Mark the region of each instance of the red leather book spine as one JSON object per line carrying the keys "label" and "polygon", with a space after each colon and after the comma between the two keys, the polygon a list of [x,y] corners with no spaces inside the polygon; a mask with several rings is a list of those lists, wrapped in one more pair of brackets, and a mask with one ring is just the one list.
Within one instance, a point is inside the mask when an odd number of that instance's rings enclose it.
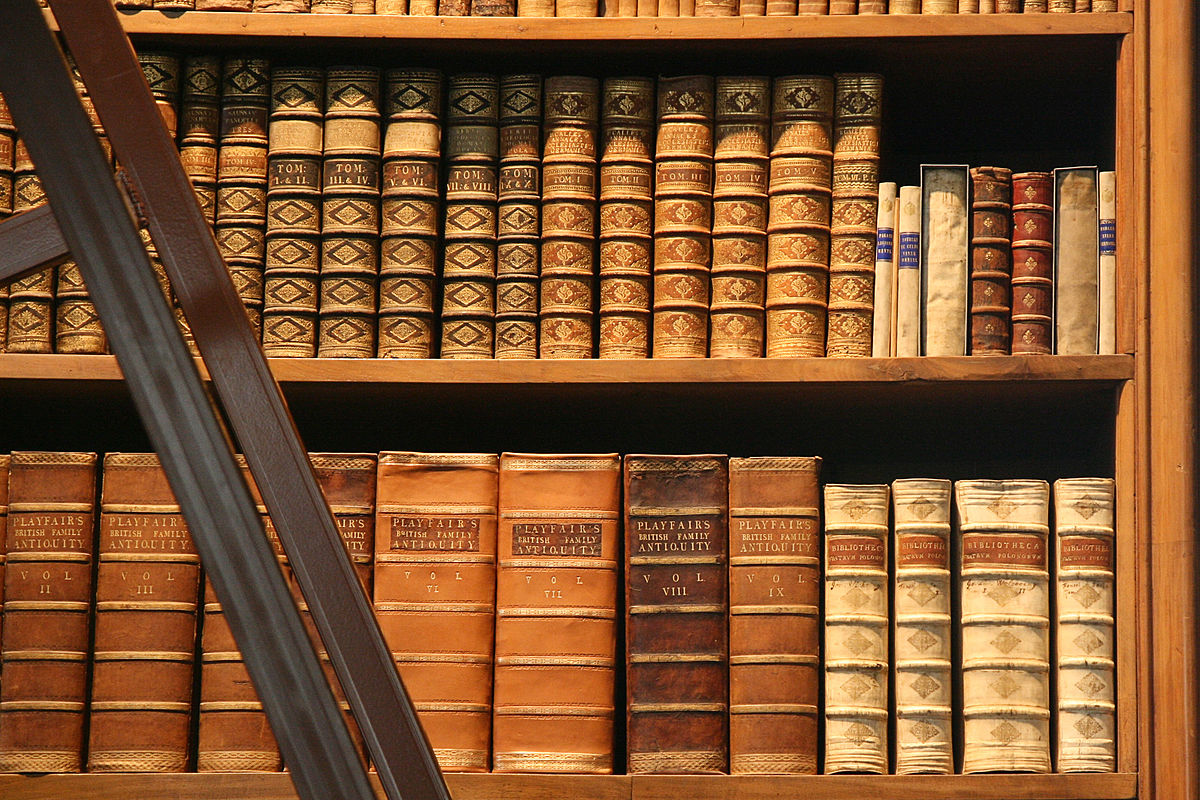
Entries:
{"label": "red leather book spine", "polygon": [[1050,354],[1052,341],[1053,261],[1052,234],[1053,230],[1052,179],[1049,172],[1029,172],[1013,174],[1012,279],[1012,354]]}
{"label": "red leather book spine", "polygon": [[1012,197],[1011,170],[1000,167],[981,167],[971,169],[972,190],[971,289],[971,355],[1003,355],[1009,353],[1011,346],[1011,291],[1012,269],[1011,227]]}

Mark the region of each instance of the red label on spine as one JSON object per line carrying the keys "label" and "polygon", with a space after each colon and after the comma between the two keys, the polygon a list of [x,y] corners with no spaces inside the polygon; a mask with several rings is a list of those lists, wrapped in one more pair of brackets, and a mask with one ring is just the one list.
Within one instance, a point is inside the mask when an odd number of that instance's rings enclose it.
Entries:
{"label": "red label on spine", "polygon": [[963,565],[998,566],[1046,570],[1045,539],[1037,534],[1004,533],[1000,534],[964,534],[963,541]]}
{"label": "red label on spine", "polygon": [[1113,562],[1112,541],[1104,538],[1085,536],[1063,536],[1060,542],[1060,567],[1065,568],[1094,568],[1111,570]]}
{"label": "red label on spine", "polygon": [[860,566],[886,570],[886,547],[882,540],[867,536],[834,536],[829,538],[827,562],[829,567],[846,566]]}
{"label": "red label on spine", "polygon": [[947,541],[940,536],[929,534],[903,534],[898,537],[897,564],[902,567],[909,566],[929,566],[947,568],[948,562]]}

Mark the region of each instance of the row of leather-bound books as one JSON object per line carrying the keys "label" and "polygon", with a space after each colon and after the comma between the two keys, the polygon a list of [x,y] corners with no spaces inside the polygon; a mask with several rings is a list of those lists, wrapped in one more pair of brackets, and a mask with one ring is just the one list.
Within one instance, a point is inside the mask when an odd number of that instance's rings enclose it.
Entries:
{"label": "row of leather-bound books", "polygon": [[[312,464],[439,763],[447,771],[606,773],[925,773],[1113,771],[1114,767],[1114,487],[1111,479],[1016,480],[899,479],[890,485],[819,484],[820,458],[702,455],[386,453],[312,455]],[[0,660],[0,771],[278,771],[282,766],[269,726],[155,455],[16,452],[4,457],[7,527]]]}

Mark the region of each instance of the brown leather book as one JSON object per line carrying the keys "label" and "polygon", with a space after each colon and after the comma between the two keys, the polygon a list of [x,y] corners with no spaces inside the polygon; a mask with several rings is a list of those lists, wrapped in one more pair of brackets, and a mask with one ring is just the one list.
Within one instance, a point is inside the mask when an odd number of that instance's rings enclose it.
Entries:
{"label": "brown leather book", "polygon": [[446,206],[442,263],[441,358],[486,359],[494,355],[494,325],[497,231],[499,80],[494,74],[469,73],[452,76],[449,81],[448,93],[446,158],[448,169],[445,200]]}
{"label": "brown leather book", "polygon": [[610,774],[613,770],[618,578],[621,513],[621,464],[619,455],[536,455],[505,453],[500,456],[496,642],[493,725],[494,771]]}
{"label": "brown leather book", "polygon": [[383,150],[383,174],[381,212],[381,239],[377,357],[385,358],[430,358],[434,352],[434,305],[439,221],[442,75],[438,70],[414,69],[395,69],[385,72],[384,99],[387,119]]}
{"label": "brown leather book", "polygon": [[187,770],[191,729],[195,648],[200,585],[200,558],[156,454],[109,453],[104,456],[100,516],[94,650],[87,768],[89,772],[181,772]]}
{"label": "brown leather book", "polygon": [[658,88],[658,125],[655,161],[653,332],[653,356],[671,358],[704,358],[708,352],[708,320],[711,249],[713,139],[713,80],[711,76],[660,77]]}
{"label": "brown leather book", "polygon": [[1012,278],[1012,354],[1048,354],[1052,352],[1053,256],[1053,182],[1050,172],[1013,173]]}
{"label": "brown leather book", "polygon": [[728,540],[728,457],[721,455],[626,455],[624,461],[626,556],[627,765],[629,773],[722,773],[728,770]]}
{"label": "brown leather book", "polygon": [[310,13],[310,0],[252,0],[253,11],[257,13]]}
{"label": "brown leather book", "polygon": [[516,13],[516,0],[472,0],[471,5],[470,16],[514,17]]}
{"label": "brown leather book", "polygon": [[500,81],[498,221],[495,357],[529,359],[538,357],[538,279],[540,258],[542,77],[535,74],[504,75]]}
{"label": "brown leather book", "polygon": [[829,0],[828,5],[828,14],[833,15],[849,15],[858,13],[859,0]]}
{"label": "brown leather book", "polygon": [[605,79],[602,115],[602,149],[600,165],[599,214],[600,293],[598,354],[600,358],[646,358],[650,352],[651,287],[653,244],[653,164],[655,105],[655,85],[653,79],[642,77],[616,77]]}
{"label": "brown leather book", "polygon": [[352,13],[353,7],[353,0],[312,0],[310,6],[310,13],[317,14],[348,14]]}
{"label": "brown leather book", "polygon": [[272,68],[266,207],[263,331],[263,350],[269,357],[312,357],[316,355],[320,265],[324,71],[320,68],[277,66]]}
{"label": "brown leather book", "polygon": [[218,157],[217,152],[220,120],[219,103],[221,83],[220,56],[200,54],[185,56],[182,67],[181,101],[178,145],[181,163],[197,195],[202,211],[211,226],[215,221]]}
{"label": "brown leather book", "polygon": [[200,11],[239,11],[248,12],[252,10],[252,0],[195,0],[195,10]]}
{"label": "brown leather book", "polygon": [[[0,95],[0,222],[13,214],[14,191],[13,182],[14,178],[13,169],[17,133],[11,113]],[[3,352],[9,320],[9,285],[6,281],[0,289],[0,352]]]}
{"label": "brown leather book", "polygon": [[543,358],[590,358],[592,354],[592,332],[595,307],[593,284],[595,277],[597,132],[599,111],[599,81],[593,77],[557,76],[546,79],[542,188],[542,238],[540,296],[539,355]]}
{"label": "brown leather book", "polygon": [[867,15],[884,14],[888,13],[888,0],[858,0],[857,9],[857,14],[862,15]]}
{"label": "brown leather book", "polygon": [[373,595],[377,620],[443,772],[488,772],[490,764],[493,652],[495,627],[497,474],[498,457],[491,454],[444,454],[380,452],[377,485],[375,565]]}
{"label": "brown leather book", "polygon": [[971,169],[972,191],[971,288],[971,355],[1007,355],[1011,349],[1012,209],[1012,171],[1002,167],[981,167]]}
{"label": "brown leather book", "polygon": [[3,642],[3,607],[4,599],[5,567],[7,559],[8,488],[11,456],[3,453],[0,457],[0,642]]}
{"label": "brown leather book", "polygon": [[10,459],[3,641],[0,647],[0,772],[82,772],[83,765],[87,670],[90,646],[93,574],[95,494],[97,456],[92,452],[14,452]]}
{"label": "brown leather book", "polygon": [[378,67],[330,67],[326,72],[325,101],[324,154],[322,184],[320,297],[317,356],[324,358],[369,358],[375,356],[376,302],[379,265],[380,197],[380,73]]}
{"label": "brown leather book", "polygon": [[821,459],[813,457],[759,457],[729,459],[730,565],[729,672],[730,684],[730,771],[734,774],[815,774],[817,770],[820,663],[820,499],[818,483]]}
{"label": "brown leather book", "polygon": [[[6,353],[49,353],[53,351],[54,294],[56,267],[46,267],[9,282],[9,308]],[[17,137],[14,150],[13,195],[13,213],[19,213],[30,210],[45,203],[46,197],[40,181],[35,172],[34,165],[22,140]]]}

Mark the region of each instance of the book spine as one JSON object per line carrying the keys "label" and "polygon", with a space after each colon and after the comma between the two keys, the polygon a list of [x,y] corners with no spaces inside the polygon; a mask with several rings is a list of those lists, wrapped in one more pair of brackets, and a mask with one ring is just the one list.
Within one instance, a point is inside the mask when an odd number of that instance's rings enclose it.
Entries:
{"label": "book spine", "polygon": [[765,16],[796,16],[798,9],[798,0],[765,0]]}
{"label": "book spine", "polygon": [[716,78],[715,97],[716,141],[714,153],[710,356],[715,357],[762,357],[764,345],[767,216],[768,212],[767,186],[769,171],[770,79],[765,77],[721,77]]}
{"label": "book spine", "polygon": [[958,12],[958,0],[922,0],[921,5],[921,14],[954,14]]}
{"label": "book spine", "polygon": [[978,13],[996,13],[996,0],[979,0],[979,4]]}
{"label": "book spine", "polygon": [[1100,354],[1116,354],[1116,174],[1112,171],[1101,171],[1098,175],[1099,205],[1099,244],[1098,248],[1099,266],[1098,288],[1099,296],[1099,329],[1098,350]]}
{"label": "book spine", "polygon": [[797,7],[797,14],[802,15],[827,15],[829,12],[829,6],[830,0],[798,0]]}
{"label": "book spine", "polygon": [[739,14],[742,16],[762,16],[766,15],[766,0],[742,0],[739,3]]}
{"label": "book spine", "polygon": [[188,765],[194,678],[194,657],[200,585],[200,559],[157,456],[150,454],[109,453],[104,457],[96,586],[95,631],[87,771],[92,772],[184,772]]}
{"label": "book spine", "polygon": [[927,479],[902,479],[892,483],[895,564],[893,633],[894,659],[895,773],[900,774],[951,774],[954,769],[954,740],[952,726],[953,663],[952,646],[952,597],[950,564],[951,502],[952,486],[949,480]]}
{"label": "book spine", "polygon": [[310,0],[252,0],[252,11],[260,13],[310,13]]}
{"label": "book spine", "polygon": [[211,227],[215,221],[218,168],[218,141],[220,125],[221,60],[215,55],[187,55],[183,61],[179,139],[179,151],[181,162],[197,196],[202,212]]}
{"label": "book spine", "polygon": [[599,219],[599,337],[598,352],[600,358],[646,358],[650,351],[650,335],[653,238],[653,132],[655,116],[655,87],[653,79],[640,77],[620,77],[605,79],[602,118],[602,151],[600,163]]}
{"label": "book spine", "polygon": [[396,69],[386,71],[385,101],[388,119],[383,148],[378,338],[377,355],[382,358],[431,358],[434,353],[434,318],[440,202],[442,74],[438,70]]}
{"label": "book spine", "polygon": [[1091,12],[1115,12],[1118,10],[1116,0],[1092,0],[1091,5]]}
{"label": "book spine", "polygon": [[351,14],[360,14],[371,15],[375,14],[375,0],[353,0],[351,10]]}
{"label": "book spine", "polygon": [[350,14],[353,10],[353,0],[311,0],[309,11],[313,14]]}
{"label": "book spine", "polygon": [[875,15],[888,13],[888,0],[858,0],[857,14],[862,15]]}
{"label": "book spine", "polygon": [[627,744],[629,773],[724,773],[728,766],[728,572],[727,568],[728,458],[714,455],[678,456],[626,455],[624,460],[625,506]]}
{"label": "book spine", "polygon": [[[408,0],[376,0],[375,4],[376,14],[387,15],[417,15],[416,12],[411,11]],[[422,15],[433,15],[431,13]]]}
{"label": "book spine", "polygon": [[370,358],[376,354],[375,343],[380,221],[380,73],[376,67],[330,67],[326,72],[322,196],[320,290],[317,356],[333,358]]}
{"label": "book spine", "polygon": [[858,13],[858,6],[859,0],[828,0],[828,15],[849,15]]}
{"label": "book spine", "polygon": [[1044,13],[1048,11],[1047,0],[1023,0],[1023,13]]}
{"label": "book spine", "polygon": [[195,0],[195,10],[200,11],[227,11],[248,12],[252,11],[252,0]]}
{"label": "book spine", "polygon": [[[53,349],[55,267],[44,267],[14,280],[9,285],[9,308],[6,353],[51,353]],[[47,202],[45,194],[23,140],[17,137],[14,150],[13,213],[19,213],[33,209]]]}
{"label": "book spine", "polygon": [[888,5],[888,14],[921,14],[921,0],[889,0]]}
{"label": "book spine", "polygon": [[323,146],[323,110],[324,76],[321,68],[277,67],[272,70],[265,247],[263,330],[263,351],[270,357],[312,357],[316,355],[321,236],[321,173]]}
{"label": "book spine", "polygon": [[516,16],[516,0],[471,0],[470,16],[509,17]]}
{"label": "book spine", "polygon": [[382,452],[378,463],[373,601],[378,623],[443,772],[488,772],[490,765],[496,572],[497,456],[488,454],[436,454]]}
{"label": "book spine", "polygon": [[957,13],[961,14],[974,13],[979,13],[980,0],[958,0]]}
{"label": "book spine", "polygon": [[911,357],[920,355],[921,291],[921,186],[902,186],[899,190],[896,236],[895,356]]}
{"label": "book spine", "polygon": [[1012,195],[1011,170],[1000,167],[971,168],[972,198],[970,349],[971,355],[1005,355],[1011,351],[1011,279],[1012,273],[1011,230]]}
{"label": "book spine", "polygon": [[871,355],[874,285],[874,249],[879,171],[879,146],[882,100],[882,75],[845,73],[836,75],[830,249],[829,298],[826,355],[836,357],[866,357]]}
{"label": "book spine", "polygon": [[825,485],[824,597],[825,773],[851,772],[886,773],[888,768],[888,678],[889,668],[888,635],[889,616],[888,587],[888,485]]}
{"label": "book spine", "polygon": [[[17,137],[17,131],[10,112],[2,96],[0,96],[0,222],[14,214],[14,160]],[[8,333],[9,315],[9,282],[5,282],[0,288],[0,352],[3,352]]]}
{"label": "book spine", "polygon": [[1058,169],[1054,171],[1054,353],[1087,355],[1098,353],[1099,319],[1099,206],[1097,169],[1093,167]]}
{"label": "book spine", "polygon": [[7,528],[9,505],[8,501],[9,481],[11,457],[7,454],[0,454],[0,642],[3,642],[3,624],[4,620],[3,609],[4,604],[5,570],[7,559]]}
{"label": "book spine", "polygon": [[517,16],[524,17],[551,17],[555,16],[555,0],[517,0]]}
{"label": "book spine", "polygon": [[446,204],[442,275],[443,285],[441,354],[443,358],[484,359],[493,357],[497,232],[498,155],[498,125],[499,82],[494,74],[469,73],[452,76],[449,81]]}
{"label": "book spine", "polygon": [[597,0],[556,0],[554,8],[554,15],[558,17],[594,17],[598,16],[598,4]]}
{"label": "book spine", "polygon": [[593,351],[593,326],[596,305],[594,301],[597,193],[596,183],[599,82],[593,78],[570,76],[548,77],[545,84],[545,137],[542,178],[542,230],[539,335],[539,355],[543,358],[591,358]]}
{"label": "book spine", "polygon": [[1053,247],[1051,238],[1053,217],[1051,175],[1047,172],[1029,172],[1013,174],[1012,311],[1012,354],[1047,354],[1051,352],[1052,295],[1053,279],[1052,263]]}
{"label": "book spine", "polygon": [[1058,772],[1111,772],[1115,770],[1116,733],[1114,607],[1114,481],[1106,478],[1058,479],[1054,484],[1056,577],[1056,652],[1057,722],[1056,763]]}
{"label": "book spine", "polygon": [[872,357],[887,357],[894,354],[894,343],[892,339],[892,327],[894,288],[896,273],[894,259],[897,186],[894,182],[879,183],[875,249],[875,273],[873,293]]}
{"label": "book spine", "polygon": [[195,0],[152,0],[152,7],[156,9],[190,10],[195,8]]}
{"label": "book spine", "polygon": [[815,774],[817,770],[820,663],[820,585],[819,458],[787,457],[731,458],[729,463],[730,563],[729,671],[730,683],[730,771],[734,774]]}
{"label": "book spine", "polygon": [[652,356],[674,358],[704,358],[707,354],[713,184],[713,80],[711,76],[660,77],[658,87],[658,125],[655,158],[653,321]]}
{"label": "book spine", "polygon": [[230,57],[223,62],[220,134],[215,227],[217,243],[256,333],[261,331],[261,320],[266,212],[268,129],[268,109],[270,97],[269,61],[259,58]]}
{"label": "book spine", "polygon": [[968,167],[963,166],[922,165],[921,241],[921,354],[928,356],[967,355],[967,343],[970,236],[969,218],[970,208]]}
{"label": "book spine", "polygon": [[10,460],[3,646],[0,650],[0,670],[5,678],[0,688],[0,772],[81,772],[83,764],[87,671],[90,646],[93,576],[96,455],[91,453],[35,452],[13,452]]}
{"label": "book spine", "polygon": [[834,80],[821,76],[788,76],[774,79],[767,249],[766,328],[766,356],[773,357],[824,356],[827,313],[832,172],[832,126],[834,99]]}
{"label": "book spine", "polygon": [[534,455],[505,453],[500,456],[493,767],[496,772],[609,773],[613,772],[618,576],[621,529],[621,463],[618,455]]}
{"label": "book spine", "polygon": [[1092,11],[1092,4],[1091,0],[1074,0],[1073,9],[1073,13],[1087,13]]}
{"label": "book spine", "polygon": [[1047,551],[1049,486],[1043,481],[958,481],[955,485],[955,498],[959,516],[963,719],[963,773],[1015,771],[1044,773],[1050,771],[1049,589]]}
{"label": "book spine", "polygon": [[496,358],[536,358],[538,354],[538,311],[541,204],[541,151],[542,77],[534,74],[503,75],[500,85],[500,102],[497,273],[496,296]]}
{"label": "book spine", "polygon": [[1047,11],[1051,13],[1074,13],[1076,0],[1048,0]]}
{"label": "book spine", "polygon": [[996,13],[1021,13],[1021,0],[995,0],[996,8]]}
{"label": "book spine", "polygon": [[695,17],[729,17],[738,16],[739,10],[739,0],[695,0]]}

